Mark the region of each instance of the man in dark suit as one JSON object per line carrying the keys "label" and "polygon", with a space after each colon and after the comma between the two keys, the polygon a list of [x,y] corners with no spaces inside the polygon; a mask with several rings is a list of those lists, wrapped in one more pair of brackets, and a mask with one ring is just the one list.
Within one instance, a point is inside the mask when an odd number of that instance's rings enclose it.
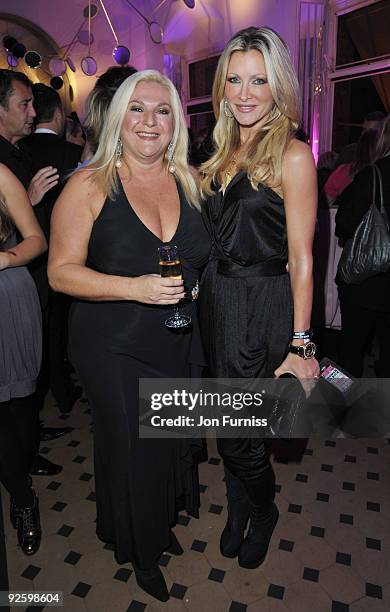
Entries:
{"label": "man in dark suit", "polygon": [[[35,210],[48,242],[50,241],[50,220],[53,207],[64,185],[67,175],[77,166],[82,154],[82,147],[66,141],[63,137],[66,123],[65,114],[58,91],[39,83],[32,86],[33,103],[36,114],[35,120],[36,128],[35,132],[19,141],[19,148],[30,157],[34,171],[38,172],[48,166],[56,167],[59,175],[59,183],[46,193]],[[50,290],[47,278],[47,254],[45,254],[35,267],[40,274],[38,286],[44,314],[44,338],[47,350],[43,369],[54,397],[62,413],[69,412],[77,398],[81,396],[81,389],[75,386],[70,376],[69,366],[67,362],[67,321],[70,302],[70,297]]]}

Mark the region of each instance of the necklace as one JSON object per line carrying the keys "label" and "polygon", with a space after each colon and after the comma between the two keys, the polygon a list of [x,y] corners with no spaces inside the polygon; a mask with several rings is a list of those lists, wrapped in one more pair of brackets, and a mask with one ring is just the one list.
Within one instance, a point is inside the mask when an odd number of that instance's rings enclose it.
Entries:
{"label": "necklace", "polygon": [[227,186],[231,181],[236,173],[237,165],[237,161],[236,157],[233,156],[233,157],[230,163],[227,167],[225,171],[225,185]]}

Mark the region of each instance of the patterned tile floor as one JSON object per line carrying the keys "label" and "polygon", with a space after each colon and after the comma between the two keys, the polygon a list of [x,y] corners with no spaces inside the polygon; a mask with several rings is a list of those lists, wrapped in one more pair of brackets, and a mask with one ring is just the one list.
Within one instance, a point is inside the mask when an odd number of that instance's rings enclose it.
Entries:
{"label": "patterned tile floor", "polygon": [[266,560],[258,570],[245,570],[239,567],[236,560],[223,558],[219,552],[219,535],[226,519],[226,502],[222,468],[213,439],[208,441],[209,460],[200,466],[202,497],[200,520],[182,515],[175,531],[185,550],[182,557],[163,555],[160,562],[172,596],[167,604],[157,602],[138,589],[130,564],[117,566],[109,546],[105,546],[95,537],[95,516],[91,421],[88,404],[80,401],[66,420],[59,419],[55,407],[46,408],[45,423],[53,426],[65,424],[75,427],[71,434],[44,444],[40,449],[49,458],[65,467],[57,477],[34,477],[34,485],[39,493],[43,531],[43,540],[39,552],[31,558],[25,557],[17,546],[16,535],[8,521],[8,497],[4,494],[10,587],[14,590],[63,590],[65,611],[107,611],[152,612],[157,610],[203,612],[264,612],[283,611],[306,612],[371,612],[390,609],[390,445],[387,439],[311,439],[305,446],[298,442],[303,453],[301,459],[287,460],[278,450],[279,459],[274,459],[277,482],[277,501],[281,515]]}

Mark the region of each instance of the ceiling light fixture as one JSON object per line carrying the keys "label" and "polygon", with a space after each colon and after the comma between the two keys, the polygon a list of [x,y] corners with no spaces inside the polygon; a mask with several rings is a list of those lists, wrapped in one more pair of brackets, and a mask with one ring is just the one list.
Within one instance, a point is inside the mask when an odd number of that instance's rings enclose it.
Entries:
{"label": "ceiling light fixture", "polygon": [[164,33],[163,29],[159,23],[155,21],[150,21],[140,12],[138,8],[134,6],[130,0],[126,0],[127,3],[137,14],[148,26],[149,34],[151,39],[154,43],[159,44],[162,42]]}

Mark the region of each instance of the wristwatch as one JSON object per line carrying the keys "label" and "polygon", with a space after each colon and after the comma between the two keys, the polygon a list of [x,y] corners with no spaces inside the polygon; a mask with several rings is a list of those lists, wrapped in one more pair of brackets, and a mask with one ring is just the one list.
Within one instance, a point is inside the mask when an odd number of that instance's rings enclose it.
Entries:
{"label": "wristwatch", "polygon": [[315,343],[310,341],[305,344],[298,346],[290,345],[289,348],[289,352],[290,352],[299,356],[304,359],[309,359],[315,356],[316,352],[316,347]]}

